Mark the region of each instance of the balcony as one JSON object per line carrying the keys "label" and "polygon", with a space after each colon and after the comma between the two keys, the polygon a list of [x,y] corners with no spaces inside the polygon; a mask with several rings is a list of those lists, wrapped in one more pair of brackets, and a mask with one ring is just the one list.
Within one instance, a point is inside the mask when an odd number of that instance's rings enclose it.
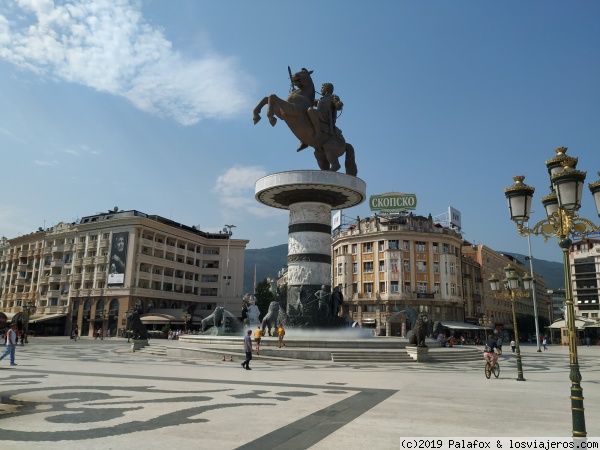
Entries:
{"label": "balcony", "polygon": [[59,268],[63,267],[64,263],[65,262],[61,259],[54,259],[56,260],[52,260],[50,264],[50,267],[55,267]]}
{"label": "balcony", "polygon": [[48,277],[48,281],[51,282],[60,282],[61,280],[61,275],[51,275],[49,276]]}
{"label": "balcony", "polygon": [[83,264],[86,265],[90,265],[94,264],[94,257],[84,257],[83,260]]}
{"label": "balcony", "polygon": [[62,245],[57,245],[52,247],[52,252],[63,252],[64,250],[64,245],[60,244]]}

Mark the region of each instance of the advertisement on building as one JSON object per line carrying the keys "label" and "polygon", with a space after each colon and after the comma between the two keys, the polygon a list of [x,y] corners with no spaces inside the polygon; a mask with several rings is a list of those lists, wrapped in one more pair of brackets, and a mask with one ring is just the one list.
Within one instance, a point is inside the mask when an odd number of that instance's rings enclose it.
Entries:
{"label": "advertisement on building", "polygon": [[369,204],[371,211],[390,212],[399,212],[409,210],[415,210],[417,206],[417,198],[415,194],[406,194],[394,192],[383,194],[370,196],[369,200]]}
{"label": "advertisement on building", "polygon": [[457,210],[450,206],[449,207],[449,213],[448,211],[449,217],[449,223],[459,229],[461,229],[461,213]]}
{"label": "advertisement on building", "polygon": [[337,211],[334,215],[333,213],[332,222],[332,230],[334,230],[338,229],[341,225],[341,211]]}
{"label": "advertisement on building", "polygon": [[107,286],[124,285],[125,272],[127,261],[127,252],[129,232],[120,232],[118,233],[113,233],[112,237],[112,241],[110,259],[108,281]]}

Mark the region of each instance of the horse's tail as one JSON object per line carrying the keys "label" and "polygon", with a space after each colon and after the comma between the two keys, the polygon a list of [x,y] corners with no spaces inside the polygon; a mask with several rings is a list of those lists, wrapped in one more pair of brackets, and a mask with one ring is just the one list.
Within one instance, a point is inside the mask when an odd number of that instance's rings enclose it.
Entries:
{"label": "horse's tail", "polygon": [[357,176],[357,168],[355,160],[355,151],[352,145],[346,142],[345,155],[346,153],[345,160],[345,171],[347,175]]}

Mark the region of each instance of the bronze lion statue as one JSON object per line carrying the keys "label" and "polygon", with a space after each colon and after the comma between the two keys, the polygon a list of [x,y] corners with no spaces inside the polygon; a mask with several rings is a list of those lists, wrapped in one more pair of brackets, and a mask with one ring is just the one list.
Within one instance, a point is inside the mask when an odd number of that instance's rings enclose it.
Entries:
{"label": "bronze lion statue", "polygon": [[205,331],[210,322],[213,324],[208,327],[212,326],[218,327],[219,323],[223,320],[224,311],[224,307],[218,305],[213,312],[213,313],[201,321],[201,331]]}
{"label": "bronze lion statue", "polygon": [[409,341],[409,345],[413,346],[422,347],[427,347],[425,340],[428,334],[428,319],[427,315],[420,314],[417,318],[414,329]]}
{"label": "bronze lion statue", "polygon": [[279,303],[275,301],[272,301],[269,306],[267,314],[264,317],[262,321],[262,333],[264,337],[265,330],[268,326],[268,333],[270,337],[272,328],[276,330],[277,328],[277,322],[280,309]]}

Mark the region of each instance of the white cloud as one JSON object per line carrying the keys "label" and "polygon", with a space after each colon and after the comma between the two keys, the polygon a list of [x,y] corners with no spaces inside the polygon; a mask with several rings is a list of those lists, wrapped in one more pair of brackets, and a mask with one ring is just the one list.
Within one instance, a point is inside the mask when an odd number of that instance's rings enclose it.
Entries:
{"label": "white cloud", "polygon": [[54,166],[59,164],[58,161],[54,160],[50,161],[42,160],[34,160],[34,162],[36,165],[45,166]]}
{"label": "white cloud", "polygon": [[22,68],[44,76],[81,84],[100,91],[123,97],[141,110],[161,116],[169,116],[184,125],[192,125],[205,118],[230,118],[246,109],[249,100],[236,81],[243,75],[247,87],[248,76],[241,73],[234,58],[224,57],[213,53],[197,59],[187,58],[175,50],[160,30],[149,25],[140,12],[140,2],[127,0],[70,0],[57,5],[51,0],[12,0],[10,14],[0,15],[0,57]]}
{"label": "white cloud", "polygon": [[236,211],[236,216],[240,213],[247,213],[257,217],[269,217],[278,213],[278,210],[273,209],[260,204],[255,200],[254,195],[255,184],[258,179],[266,175],[266,171],[263,167],[257,166],[250,166],[246,167],[236,166],[226,170],[223,174],[219,175],[213,190],[220,198],[219,203],[227,209]]}

